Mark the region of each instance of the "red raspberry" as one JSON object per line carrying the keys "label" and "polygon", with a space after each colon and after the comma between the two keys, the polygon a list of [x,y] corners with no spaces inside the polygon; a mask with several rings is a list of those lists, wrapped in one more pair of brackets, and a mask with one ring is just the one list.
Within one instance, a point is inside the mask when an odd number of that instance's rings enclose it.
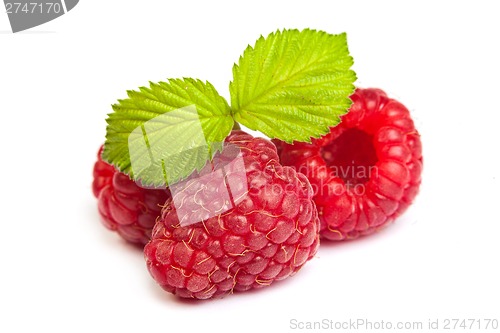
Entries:
{"label": "red raspberry", "polygon": [[[224,156],[216,156],[211,164],[203,169],[200,175],[185,182],[178,193],[170,186],[174,198],[164,207],[161,219],[155,225],[152,238],[144,250],[147,266],[153,278],[167,291],[185,298],[205,299],[223,296],[234,291],[242,291],[267,286],[275,281],[284,279],[294,274],[316,253],[319,243],[319,221],[312,197],[313,191],[306,177],[289,167],[279,165],[276,148],[270,141],[252,136],[241,131],[233,131],[225,142]],[[237,151],[230,160],[226,158],[232,146]]]}
{"label": "red raspberry", "polygon": [[101,156],[103,147],[101,147],[98,154],[98,159],[94,166],[93,174],[94,178],[92,186],[93,193],[98,199],[98,208],[104,225],[109,229],[115,231],[126,240],[130,242],[142,245],[146,244],[150,240],[152,229],[156,220],[160,215],[162,207],[170,196],[168,190],[149,189],[141,188],[125,174],[118,171],[111,165],[102,160]]}
{"label": "red raspberry", "polygon": [[341,124],[331,129],[330,133],[319,139],[314,139],[311,144],[305,143],[288,144],[275,140],[280,152],[281,162],[285,165],[294,166],[297,170],[306,174],[315,190],[314,200],[316,204],[321,222],[321,236],[327,239],[336,240],[350,239],[373,232],[403,213],[412,202],[418,191],[421,180],[422,162],[422,151],[420,137],[406,107],[397,101],[389,98],[381,89],[357,89],[351,97],[353,103],[348,114],[342,117]]}

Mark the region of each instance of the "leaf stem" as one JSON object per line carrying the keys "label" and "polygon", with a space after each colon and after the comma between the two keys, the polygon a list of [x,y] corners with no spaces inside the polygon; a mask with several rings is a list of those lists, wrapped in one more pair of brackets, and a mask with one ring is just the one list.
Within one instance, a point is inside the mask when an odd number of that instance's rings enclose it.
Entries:
{"label": "leaf stem", "polygon": [[239,123],[235,121],[233,126],[232,130],[241,130],[240,124]]}

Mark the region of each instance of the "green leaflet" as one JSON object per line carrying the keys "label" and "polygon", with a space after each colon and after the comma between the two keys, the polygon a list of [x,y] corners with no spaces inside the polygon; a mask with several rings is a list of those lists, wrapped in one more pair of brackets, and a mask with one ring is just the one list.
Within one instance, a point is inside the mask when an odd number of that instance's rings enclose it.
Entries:
{"label": "green leaflet", "polygon": [[230,84],[231,102],[235,120],[251,129],[260,131],[271,138],[278,138],[287,142],[298,141],[310,141],[310,137],[318,137],[329,132],[329,128],[339,123],[339,116],[346,113],[351,104],[349,97],[353,92],[356,75],[350,68],[353,64],[353,60],[349,53],[347,46],[346,34],[332,35],[325,32],[306,29],[302,31],[294,30],[277,31],[266,38],[260,37],[254,47],[248,47],[233,68],[233,80]]}
{"label": "green leaflet", "polygon": [[114,113],[109,114],[106,140],[103,158],[145,185],[161,186],[176,182],[188,176],[195,170],[201,169],[217,150],[221,149],[223,140],[229,133],[234,123],[227,102],[219,95],[211,84],[197,80],[187,78],[183,79],[172,79],[167,82],[151,83],[149,88],[142,87],[137,91],[128,91],[129,99],[121,100],[113,106]]}

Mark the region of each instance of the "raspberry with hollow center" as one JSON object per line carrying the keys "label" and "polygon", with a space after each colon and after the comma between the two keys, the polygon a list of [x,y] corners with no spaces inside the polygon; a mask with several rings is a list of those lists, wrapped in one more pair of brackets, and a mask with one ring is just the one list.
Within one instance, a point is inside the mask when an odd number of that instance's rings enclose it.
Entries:
{"label": "raspberry with hollow center", "polygon": [[[186,181],[176,192],[171,185],[173,197],[164,208],[161,219],[155,225],[151,241],[145,246],[144,253],[148,268],[152,276],[163,289],[181,297],[200,299],[220,297],[232,292],[264,287],[295,274],[316,253],[319,242],[319,221],[312,197],[313,191],[306,177],[289,167],[279,165],[276,148],[270,141],[252,136],[241,131],[233,131],[225,141],[225,147],[222,153],[198,175]],[[235,146],[239,151],[229,159],[223,157]]]}
{"label": "raspberry with hollow center", "polygon": [[389,98],[381,89],[357,89],[351,97],[353,103],[348,114],[342,117],[341,123],[320,139],[313,139],[311,143],[300,143],[288,144],[275,139],[283,165],[289,165],[306,174],[315,190],[314,200],[316,204],[321,222],[321,237],[333,240],[351,239],[373,232],[387,224],[405,211],[417,195],[421,181],[422,161],[422,150],[420,136],[416,129],[407,108],[397,101]]}
{"label": "raspberry with hollow center", "polygon": [[93,172],[94,179],[92,186],[93,194],[98,200],[98,208],[101,219],[105,227],[116,232],[127,241],[141,245],[145,245],[150,240],[152,229],[156,220],[160,215],[162,207],[170,196],[169,190],[153,189],[148,189],[140,187],[126,175],[120,172],[101,158],[103,146],[99,150]]}

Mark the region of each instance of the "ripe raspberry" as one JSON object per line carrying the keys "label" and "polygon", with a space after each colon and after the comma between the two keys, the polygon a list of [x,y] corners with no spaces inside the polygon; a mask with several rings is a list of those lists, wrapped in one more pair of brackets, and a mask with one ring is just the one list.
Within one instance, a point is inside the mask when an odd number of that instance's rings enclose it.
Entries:
{"label": "ripe raspberry", "polygon": [[[167,291],[185,298],[205,299],[223,296],[234,291],[242,291],[267,286],[275,281],[284,279],[294,274],[316,253],[319,242],[319,221],[312,197],[312,189],[305,176],[279,164],[276,148],[270,141],[252,136],[242,131],[233,131],[226,140],[222,156],[216,156],[211,164],[203,169],[200,175],[185,182],[177,194],[172,186],[173,199],[169,201],[162,212],[162,217],[155,225],[152,238],[144,250],[147,266],[153,278]],[[232,146],[238,152],[227,158]]]}
{"label": "ripe raspberry", "polygon": [[350,239],[373,232],[393,220],[407,209],[417,194],[421,180],[422,162],[422,151],[420,138],[408,111],[401,103],[389,98],[381,89],[358,89],[351,97],[353,103],[349,113],[342,117],[341,124],[331,129],[330,133],[319,139],[313,140],[311,144],[303,143],[288,144],[275,140],[280,152],[281,162],[285,165],[294,166],[297,170],[306,174],[315,190],[314,200],[316,204],[321,222],[321,236],[327,239],[336,240]]}
{"label": "ripe raspberry", "polygon": [[162,207],[170,196],[169,190],[145,189],[140,187],[126,175],[118,171],[111,165],[102,160],[101,156],[103,148],[101,145],[98,155],[98,159],[94,166],[92,190],[98,201],[98,209],[103,223],[108,229],[116,231],[121,237],[130,242],[142,245],[146,244],[150,240],[152,229],[156,220],[160,215]]}

